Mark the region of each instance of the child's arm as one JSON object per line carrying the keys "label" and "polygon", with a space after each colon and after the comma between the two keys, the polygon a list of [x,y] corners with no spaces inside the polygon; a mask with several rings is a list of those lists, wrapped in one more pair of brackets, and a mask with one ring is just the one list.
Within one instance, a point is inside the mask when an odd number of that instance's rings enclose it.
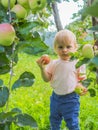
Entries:
{"label": "child's arm", "polygon": [[46,60],[44,57],[45,56],[41,56],[41,58],[37,60],[37,63],[40,68],[42,77],[45,82],[49,82],[51,79],[51,74],[50,74],[45,70]]}
{"label": "child's arm", "polygon": [[81,67],[77,69],[77,75],[78,83],[75,89],[75,90],[79,92],[78,94],[81,96],[86,94],[87,92],[87,88],[86,87],[82,85],[81,81],[85,80],[86,78],[86,67],[87,66],[83,65]]}
{"label": "child's arm", "polygon": [[77,77],[79,82],[81,82],[81,81],[86,79],[86,68],[85,64],[83,65],[77,69]]}

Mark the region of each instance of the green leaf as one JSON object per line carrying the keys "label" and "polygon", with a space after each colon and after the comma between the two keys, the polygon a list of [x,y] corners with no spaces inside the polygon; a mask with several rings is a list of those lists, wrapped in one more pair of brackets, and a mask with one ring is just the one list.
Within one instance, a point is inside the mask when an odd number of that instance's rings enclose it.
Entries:
{"label": "green leaf", "polygon": [[1,112],[0,115],[0,130],[10,130],[10,126],[13,121],[14,121],[14,117],[13,116],[17,113],[15,112]]}
{"label": "green leaf", "polygon": [[3,124],[0,124],[0,130],[10,130],[10,127],[11,123],[7,123]]}
{"label": "green leaf", "polygon": [[0,23],[7,22],[9,22],[8,15],[7,16],[7,11],[2,5],[1,3],[0,6]]}
{"label": "green leaf", "polygon": [[11,117],[17,113],[15,112],[11,112],[13,111],[9,112],[1,112],[0,115],[0,122],[2,122],[2,121]]}
{"label": "green leaf", "polygon": [[88,78],[84,80],[83,79],[82,84],[86,87],[87,87],[91,84],[92,80],[91,78]]}
{"label": "green leaf", "polygon": [[0,87],[3,86],[3,81],[4,80],[0,79]]}
{"label": "green leaf", "polygon": [[49,48],[41,39],[40,37],[35,37],[37,38],[31,38],[31,40],[25,41],[20,41],[18,45],[17,44],[17,49],[20,51],[22,51],[28,54],[34,54],[45,51]]}
{"label": "green leaf", "polygon": [[4,66],[0,66],[0,75],[5,74],[9,72],[10,72],[10,66],[8,65],[2,65]]}
{"label": "green leaf", "polygon": [[95,26],[94,26],[88,29],[89,30],[94,32],[98,32],[98,25],[97,25]]}
{"label": "green leaf", "polygon": [[96,57],[92,58],[90,62],[96,66],[98,69],[98,56],[94,56]]}
{"label": "green leaf", "polygon": [[35,80],[35,76],[30,72],[24,72],[24,73],[20,75],[19,79],[15,81],[15,82],[12,86],[12,90],[17,89],[15,88],[26,87],[31,87],[33,84]]}
{"label": "green leaf", "polygon": [[32,127],[33,128],[37,128],[37,124],[34,118],[33,117],[29,115],[24,113],[25,114],[19,114],[15,116],[16,122],[15,120],[15,124],[21,127],[28,126]]}
{"label": "green leaf", "polygon": [[29,47],[27,47],[22,50],[25,54],[26,53],[30,55],[34,55],[39,53],[42,52],[46,51],[46,49],[42,49],[40,46],[39,48],[33,47],[27,46]]}
{"label": "green leaf", "polygon": [[96,96],[96,92],[95,88],[89,88],[88,91],[89,92],[91,97],[92,97]]}
{"label": "green leaf", "polygon": [[6,52],[5,51],[5,50],[3,46],[0,46],[0,53]]}
{"label": "green leaf", "polygon": [[9,64],[10,62],[5,53],[1,53],[0,56],[0,74],[4,74],[10,71],[10,67]]}
{"label": "green leaf", "polygon": [[26,34],[27,36],[29,32],[35,27],[39,25],[38,22],[27,22],[27,20],[25,24],[24,22],[23,24],[19,26],[19,30],[18,31],[22,34]]}
{"label": "green leaf", "polygon": [[10,62],[5,53],[1,53],[0,56],[0,66],[2,66],[8,64],[10,63],[8,62]]}
{"label": "green leaf", "polygon": [[76,65],[76,68],[79,68],[81,65],[89,63],[90,59],[88,58],[84,58],[80,60],[79,60]]}
{"label": "green leaf", "polygon": [[96,72],[97,69],[93,63],[89,62],[89,65],[88,63],[87,67],[90,72]]}
{"label": "green leaf", "polygon": [[9,59],[13,59],[13,62],[16,63],[18,62],[18,53],[16,49],[15,49],[13,54],[13,51],[12,51],[14,47],[13,48],[14,44],[13,44],[9,46],[5,46],[5,52],[7,56]]}
{"label": "green leaf", "polygon": [[8,88],[4,86],[5,87],[0,87],[0,107],[3,107],[6,103],[9,97],[9,92]]}
{"label": "green leaf", "polygon": [[95,1],[97,2],[88,7],[84,9],[84,14],[86,14],[96,17],[98,17],[98,1]]}
{"label": "green leaf", "polygon": [[21,109],[17,108],[13,108],[11,111],[11,112],[22,113]]}

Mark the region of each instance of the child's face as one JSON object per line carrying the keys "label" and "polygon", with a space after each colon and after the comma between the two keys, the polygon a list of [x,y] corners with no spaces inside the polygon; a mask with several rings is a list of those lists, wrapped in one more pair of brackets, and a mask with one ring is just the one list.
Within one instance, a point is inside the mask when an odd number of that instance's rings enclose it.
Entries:
{"label": "child's face", "polygon": [[69,60],[71,56],[70,57],[70,53],[72,53],[76,51],[76,48],[74,43],[57,43],[56,48],[55,48],[57,53],[62,60]]}

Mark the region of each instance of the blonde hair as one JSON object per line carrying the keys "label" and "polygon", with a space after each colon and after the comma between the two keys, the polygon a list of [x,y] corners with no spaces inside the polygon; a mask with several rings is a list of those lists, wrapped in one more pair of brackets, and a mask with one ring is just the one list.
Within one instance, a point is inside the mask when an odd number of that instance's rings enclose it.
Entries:
{"label": "blonde hair", "polygon": [[64,29],[66,30],[62,30],[56,33],[58,34],[55,35],[54,42],[54,50],[56,50],[56,45],[60,43],[74,43],[75,47],[76,48],[77,48],[77,44],[76,37],[73,32],[69,31],[71,30]]}

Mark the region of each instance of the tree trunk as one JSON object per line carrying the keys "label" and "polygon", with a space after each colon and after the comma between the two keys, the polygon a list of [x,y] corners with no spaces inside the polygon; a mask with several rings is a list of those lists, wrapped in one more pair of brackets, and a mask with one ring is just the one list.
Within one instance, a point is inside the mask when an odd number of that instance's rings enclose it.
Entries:
{"label": "tree trunk", "polygon": [[58,31],[63,29],[60,18],[58,9],[57,4],[58,3],[54,2],[52,4],[53,14],[56,26],[57,30]]}
{"label": "tree trunk", "polygon": [[[98,18],[94,17],[92,17],[92,24],[93,26],[98,25]],[[98,40],[96,38],[96,33],[94,31],[93,35],[94,33],[94,38],[95,42],[94,46],[96,46],[98,50]],[[92,4],[94,0],[88,0],[88,4],[87,2],[88,6],[92,6],[90,5]]]}
{"label": "tree trunk", "polygon": [[[97,51],[98,49],[98,39],[96,37],[96,32],[93,33],[94,35],[95,44],[94,42],[94,49],[95,47]],[[98,18],[94,17],[92,17],[92,25],[94,26],[98,25]],[[98,69],[97,67],[96,74],[96,81],[98,85]],[[90,6],[93,2],[95,0],[88,0],[88,6]]]}

